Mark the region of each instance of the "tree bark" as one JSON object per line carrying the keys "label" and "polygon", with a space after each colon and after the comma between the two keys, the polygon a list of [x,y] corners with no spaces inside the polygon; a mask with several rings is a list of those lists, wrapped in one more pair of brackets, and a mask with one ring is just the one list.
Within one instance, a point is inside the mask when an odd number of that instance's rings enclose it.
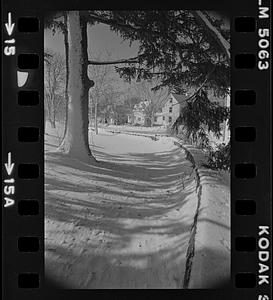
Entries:
{"label": "tree bark", "polygon": [[154,113],[152,111],[151,118],[151,127],[155,126],[154,125]]}
{"label": "tree bark", "polygon": [[68,91],[69,97],[67,125],[67,130],[63,141],[59,148],[59,149],[68,154],[81,160],[89,162],[91,158],[94,162],[95,160],[89,147],[88,136],[88,93],[91,86],[91,82],[88,77],[87,72],[88,63],[87,44],[87,22],[81,12],[77,11],[69,11],[67,14],[68,23],[69,59],[69,70],[74,70],[69,75]]}
{"label": "tree bark", "polygon": [[97,118],[98,108],[98,102],[96,97],[95,101],[94,116],[94,127],[95,133],[97,136],[98,132],[98,122]]}
{"label": "tree bark", "polygon": [[52,128],[56,128],[56,111],[55,106],[53,106],[52,111],[52,124],[51,122]]}
{"label": "tree bark", "polygon": [[63,136],[63,140],[65,138],[67,130],[68,118],[68,110],[69,96],[68,91],[69,73],[69,52],[68,33],[68,27],[67,16],[67,12],[64,12],[64,37],[65,55],[66,74],[65,93],[65,124]]}
{"label": "tree bark", "polygon": [[91,65],[105,65],[122,64],[126,64],[139,63],[139,57],[132,57],[134,58],[123,59],[111,61],[96,61],[90,60],[87,62]]}

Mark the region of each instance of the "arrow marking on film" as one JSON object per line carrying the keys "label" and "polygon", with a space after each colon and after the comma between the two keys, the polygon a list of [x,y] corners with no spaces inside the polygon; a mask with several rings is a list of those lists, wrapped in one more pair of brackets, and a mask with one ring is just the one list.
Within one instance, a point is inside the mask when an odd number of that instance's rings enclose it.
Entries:
{"label": "arrow marking on film", "polygon": [[16,23],[12,23],[11,17],[11,13],[9,11],[8,16],[8,23],[5,23],[5,25],[8,35],[11,35],[13,31],[15,24]]}
{"label": "arrow marking on film", "polygon": [[12,172],[14,167],[14,163],[11,162],[11,152],[8,152],[8,161],[9,162],[5,163],[5,167],[8,175],[10,176]]}

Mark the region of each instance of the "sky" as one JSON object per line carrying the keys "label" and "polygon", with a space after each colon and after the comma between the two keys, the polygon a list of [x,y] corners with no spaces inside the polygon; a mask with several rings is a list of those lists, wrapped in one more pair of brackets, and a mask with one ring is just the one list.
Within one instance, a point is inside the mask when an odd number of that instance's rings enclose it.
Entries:
{"label": "sky", "polygon": [[[98,23],[92,26],[88,25],[87,35],[88,33],[88,52],[90,56],[89,58],[98,57],[101,53],[105,53],[107,51],[112,54],[112,59],[117,59],[136,56],[138,51],[139,42],[133,42],[131,46],[130,46],[128,41],[124,41],[119,35],[114,32],[110,30],[110,26],[105,24]],[[54,36],[51,30],[45,30],[44,39],[44,43],[45,49],[49,48],[55,51],[64,53],[64,49],[63,34],[56,32]],[[225,16],[225,25],[229,27],[229,19]],[[220,13],[214,12],[210,12],[214,15],[218,15]]]}
{"label": "sky", "polygon": [[[128,41],[123,41],[121,37],[112,31],[111,31],[109,26],[104,24],[95,24],[97,25],[88,26],[87,34],[88,36],[88,47],[89,59],[97,57],[102,54],[105,54],[107,51],[111,53],[111,59],[117,59],[136,56],[138,51],[138,44],[139,43],[135,42],[130,46]],[[44,43],[45,49],[48,48],[58,52],[64,53],[64,49],[63,34],[56,32],[54,36],[51,30],[45,30]]]}
{"label": "sky", "polygon": [[[138,42],[133,42],[130,47],[129,41],[124,41],[119,35],[112,31],[111,31],[109,26],[104,24],[95,24],[97,25],[88,26],[87,30],[88,40],[88,51],[89,59],[94,59],[103,60],[105,57],[108,60],[112,60],[124,58],[128,58],[137,56],[138,50]],[[58,52],[64,55],[64,45],[63,34],[58,32],[53,35],[52,31],[47,29],[44,33],[44,48],[47,49],[53,50],[54,52]],[[116,86],[118,90],[126,90],[130,89],[131,85],[120,78],[118,74],[116,74]],[[113,73],[114,71],[114,66],[110,66]]]}
{"label": "sky", "polygon": [[[130,45],[128,41],[124,41],[118,34],[110,30],[110,26],[105,24],[98,23],[87,27],[88,43],[88,54],[90,60],[105,60],[103,59],[111,60],[128,58],[137,56],[139,44],[138,42],[134,42]],[[63,34],[57,31],[54,35],[51,30],[46,29],[44,33],[44,48],[52,50],[55,52],[61,52],[64,56],[64,45]],[[130,89],[131,85],[123,80],[119,76],[115,71],[113,66],[111,66],[112,73],[115,73],[116,80],[117,90],[126,90]],[[228,18],[225,18],[225,23],[227,27],[229,23]],[[215,12],[216,15],[219,14]]]}

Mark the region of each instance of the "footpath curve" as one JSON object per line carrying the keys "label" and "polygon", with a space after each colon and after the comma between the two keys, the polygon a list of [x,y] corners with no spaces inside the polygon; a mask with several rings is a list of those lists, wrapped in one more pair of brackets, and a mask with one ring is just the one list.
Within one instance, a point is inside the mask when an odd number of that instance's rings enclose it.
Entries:
{"label": "footpath curve", "polygon": [[225,174],[205,168],[203,164],[206,160],[205,154],[199,149],[191,145],[184,145],[177,139],[174,143],[182,149],[186,154],[187,159],[191,162],[195,173],[196,187],[198,202],[192,226],[190,239],[187,252],[186,268],[183,287],[196,289],[211,288],[224,288],[229,284],[230,280],[231,255],[230,246],[230,195],[229,174]]}
{"label": "footpath curve", "polygon": [[[191,229],[190,238],[186,255],[186,265],[183,283],[183,288],[197,289],[224,288],[228,286],[230,282],[231,271],[230,230],[230,218],[231,213],[230,208],[230,174],[211,170],[202,166],[206,159],[204,152],[192,145],[183,144],[178,138],[174,138],[174,144],[180,147],[185,153],[187,158],[191,163],[194,171],[196,187],[195,192],[197,196],[197,205]],[[142,136],[156,140],[160,137],[160,134],[145,134],[122,131],[106,130],[115,133],[120,133],[132,135]]]}

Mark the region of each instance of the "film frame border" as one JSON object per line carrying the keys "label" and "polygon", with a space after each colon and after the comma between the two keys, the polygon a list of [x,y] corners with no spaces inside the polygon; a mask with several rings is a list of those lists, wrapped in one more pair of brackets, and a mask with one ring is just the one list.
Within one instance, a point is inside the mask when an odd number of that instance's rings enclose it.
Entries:
{"label": "film frame border", "polygon": [[[48,291],[43,285],[44,276],[43,272],[44,266],[44,198],[43,194],[44,182],[44,156],[43,89],[43,9],[26,9],[19,5],[17,10],[12,9],[12,3],[8,4],[4,3],[4,7],[2,15],[4,21],[8,12],[12,11],[13,18],[19,21],[21,17],[39,17],[39,32],[24,33],[14,30],[17,48],[15,57],[10,60],[5,58],[3,62],[3,71],[7,76],[4,88],[5,101],[3,103],[3,125],[9,128],[9,132],[3,132],[3,162],[7,161],[7,153],[11,152],[15,163],[14,170],[14,177],[16,185],[15,204],[12,209],[3,209],[3,225],[9,231],[4,233],[4,252],[9,254],[4,262],[6,293],[12,291],[9,295],[17,295],[24,298],[35,296],[72,295],[76,297],[78,293],[84,298],[91,294],[95,296],[110,295],[114,292],[90,290],[64,290]],[[200,296],[211,299],[217,299],[227,294],[233,297],[255,299],[260,295],[270,295],[270,286],[263,289],[257,285],[258,265],[257,258],[259,243],[259,225],[270,226],[272,221],[270,212],[271,204],[270,199],[271,195],[270,180],[272,174],[269,166],[272,161],[270,154],[270,134],[271,126],[270,113],[271,105],[270,101],[271,91],[269,87],[270,79],[269,70],[262,72],[255,67],[251,69],[240,69],[235,67],[237,54],[254,54],[256,60],[258,51],[257,42],[257,31],[261,25],[271,29],[268,21],[257,19],[258,3],[252,6],[247,1],[243,1],[235,7],[226,7],[231,13],[231,125],[232,155],[231,178],[231,217],[232,221],[231,232],[231,246],[232,276],[231,285],[228,290],[188,290],[168,291],[166,295],[175,297],[187,295],[188,299],[195,299]],[[39,100],[37,104],[32,106],[18,105],[17,92],[23,91],[14,86],[16,79],[10,70],[17,69],[17,56],[24,53],[39,54],[39,68],[29,71],[29,84],[26,90],[39,92]],[[39,131],[39,142],[18,141],[18,128],[23,127],[36,127]],[[236,178],[236,164],[252,163],[256,165],[254,178]],[[27,166],[20,166],[28,163],[39,164],[39,173],[37,178],[27,179],[21,178],[24,171],[19,174],[19,170]],[[244,127],[254,127],[256,131],[256,139],[250,142],[236,140],[239,135],[236,130]],[[238,32],[236,17],[241,19],[245,17],[255,19],[254,31],[246,32]],[[249,105],[238,104],[238,95],[239,91],[252,91],[256,94],[253,104]],[[40,288],[17,289],[22,279],[18,273],[23,274],[29,274],[27,280],[37,282]],[[17,209],[24,206],[21,201],[32,201],[32,211],[36,212],[32,216],[18,215]],[[182,9],[206,9],[221,10],[218,4],[211,2],[203,6],[199,4],[193,7],[187,2]],[[248,273],[255,275],[254,285],[250,287],[236,287],[236,280],[252,282],[254,277]],[[18,251],[24,249],[25,245],[31,243],[36,250],[38,237],[38,251],[32,252]],[[252,203],[253,209],[248,213],[243,203]],[[158,295],[155,290],[140,292],[144,295]],[[246,251],[243,245],[247,239],[252,251]],[[68,10],[77,9],[71,2]],[[126,295],[132,296],[135,291],[126,291]],[[241,172],[244,172],[246,165],[241,165]],[[37,274],[41,277],[37,280],[36,276],[30,274]],[[269,239],[271,243],[271,226]],[[55,10],[54,5],[50,8]]]}

